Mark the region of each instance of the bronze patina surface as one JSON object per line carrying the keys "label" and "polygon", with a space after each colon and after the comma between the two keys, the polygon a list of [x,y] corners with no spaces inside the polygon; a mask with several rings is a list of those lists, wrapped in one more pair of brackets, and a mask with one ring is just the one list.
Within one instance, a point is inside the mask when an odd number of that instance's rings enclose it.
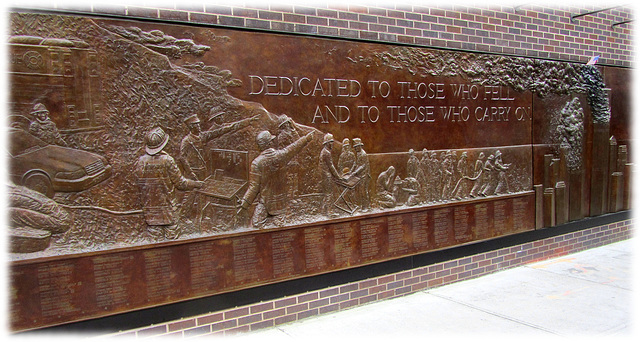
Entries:
{"label": "bronze patina surface", "polygon": [[[620,136],[617,146],[629,144],[627,105],[610,106],[607,93],[627,92],[626,84],[614,83],[605,91],[605,81],[626,76],[626,69],[603,72],[595,66],[503,56],[217,28],[34,13],[11,13],[10,52],[9,143],[11,267],[11,325],[17,331],[77,321],[364,265],[535,229],[623,208],[629,169],[626,146],[611,160],[609,135]],[[627,94],[614,97],[626,102]]]}

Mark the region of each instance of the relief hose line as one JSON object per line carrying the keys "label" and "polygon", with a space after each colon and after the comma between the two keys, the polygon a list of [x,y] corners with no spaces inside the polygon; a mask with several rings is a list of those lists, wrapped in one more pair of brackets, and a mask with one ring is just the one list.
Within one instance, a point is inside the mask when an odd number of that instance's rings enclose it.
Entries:
{"label": "relief hose line", "polygon": [[120,211],[115,211],[108,209],[100,207],[94,206],[75,206],[63,204],[58,203],[60,206],[65,208],[72,209],[93,210],[103,211],[104,212],[115,215],[136,215],[141,214],[144,212],[142,210]]}

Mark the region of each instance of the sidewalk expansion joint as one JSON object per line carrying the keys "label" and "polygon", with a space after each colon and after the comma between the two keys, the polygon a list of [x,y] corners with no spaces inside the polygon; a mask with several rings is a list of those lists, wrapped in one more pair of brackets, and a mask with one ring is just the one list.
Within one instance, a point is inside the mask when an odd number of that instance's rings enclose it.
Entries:
{"label": "sidewalk expansion joint", "polygon": [[540,326],[524,321],[520,320],[494,312],[472,305],[468,303],[456,300],[453,298],[441,295],[436,294],[431,292],[425,292],[429,294],[448,301],[468,307],[472,309],[480,311],[491,315],[497,317],[536,329],[558,336],[562,336],[555,332]]}

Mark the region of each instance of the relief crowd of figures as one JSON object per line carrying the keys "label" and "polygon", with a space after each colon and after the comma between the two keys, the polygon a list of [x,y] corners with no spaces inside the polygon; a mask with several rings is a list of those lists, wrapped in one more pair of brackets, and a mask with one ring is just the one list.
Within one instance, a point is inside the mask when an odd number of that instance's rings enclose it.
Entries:
{"label": "relief crowd of figures", "polygon": [[[339,149],[335,148],[338,144],[331,133],[323,135],[322,148],[318,156],[320,215],[328,218],[369,211],[373,208],[384,210],[403,205],[413,206],[509,193],[509,187],[506,173],[510,165],[503,162],[499,149],[485,159],[484,151],[479,153],[474,163],[469,162],[467,152],[450,150],[437,152],[423,149],[420,159],[413,149],[409,151],[405,178],[398,175],[394,166],[390,166],[378,175],[373,186],[369,157],[360,138],[344,139]],[[137,169],[146,221],[151,230],[158,229],[165,238],[175,238],[179,235],[178,221],[193,223],[193,196],[187,194],[179,206],[173,189],[189,191],[201,187],[206,176],[202,142],[213,136],[240,129],[248,125],[238,122],[205,132],[200,131],[197,115],[184,120],[190,127],[190,133],[182,141],[180,155],[178,159],[188,173],[182,174],[177,162],[162,150],[170,137],[158,127],[149,132],[146,143],[146,154],[140,158]],[[286,176],[299,171],[298,167],[292,167],[293,160],[314,138],[314,130],[301,136],[295,128],[295,124],[288,118],[281,123],[275,135],[267,130],[259,132],[256,138],[259,154],[251,163],[248,180],[248,188],[236,203],[237,209],[236,215],[250,217],[249,224],[256,228],[264,228],[266,223],[286,214],[292,205],[291,196],[287,196],[287,181],[292,178]]]}
{"label": "relief crowd of figures", "polygon": [[403,179],[397,174],[394,166],[390,166],[378,176],[376,184],[376,201],[382,208],[392,208],[398,205],[404,204],[408,206],[437,203],[463,199],[490,196],[510,193],[509,186],[506,174],[509,169],[510,164],[505,164],[502,160],[502,153],[498,150],[485,159],[484,152],[480,152],[474,164],[469,163],[468,152],[462,151],[459,158],[454,150],[441,151],[440,155],[435,151],[422,150],[422,159],[418,157],[412,148],[407,163],[407,177]]}
{"label": "relief crowd of figures", "polygon": [[[376,207],[387,209],[402,205],[412,206],[510,193],[506,174],[510,166],[502,161],[502,152],[498,150],[485,159],[484,152],[480,152],[473,166],[468,161],[468,153],[463,151],[458,158],[457,151],[451,150],[437,152],[423,149],[420,159],[412,148],[408,153],[405,179],[398,175],[395,166],[390,166],[379,174],[376,180],[373,201]],[[371,177],[369,163],[360,138],[355,138],[353,147],[356,151],[355,155],[348,139],[344,139],[338,165],[342,175],[334,176],[337,184],[347,188],[340,194],[347,202],[349,183],[355,176],[357,183],[351,197],[355,203],[349,206],[366,212],[370,209],[369,182]],[[321,155],[321,160],[330,160]]]}
{"label": "relief crowd of figures", "polygon": [[[470,162],[467,151],[430,151],[424,148],[420,154],[409,149],[404,178],[398,174],[396,166],[390,166],[373,178],[369,158],[361,138],[345,139],[339,144],[331,133],[322,135],[322,147],[317,158],[318,185],[316,211],[321,217],[330,218],[368,212],[375,208],[385,210],[399,206],[414,206],[510,193],[507,175],[510,164],[503,163],[500,149],[485,157],[485,152],[478,153],[475,162]],[[189,132],[181,139],[179,152],[175,159],[165,149],[170,139],[169,135],[159,126],[148,131],[145,140],[145,153],[138,159],[134,170],[141,199],[142,214],[150,236],[155,239],[176,239],[197,224],[202,202],[210,200],[197,192],[213,176],[207,162],[209,157],[207,143],[220,136],[246,128],[258,120],[259,115],[231,123],[219,123],[205,131],[201,130],[199,116],[194,114],[183,120]],[[252,161],[249,170],[246,191],[236,197],[234,221],[229,223],[230,229],[246,226],[262,228],[287,215],[293,216],[305,206],[296,200],[303,191],[295,184],[300,176],[314,172],[311,165],[303,165],[295,158],[313,139],[320,139],[321,133],[314,129],[302,134],[300,127],[287,116],[282,116],[275,135],[268,130],[259,131],[255,141],[259,153]],[[44,109],[42,103],[35,106],[33,117]],[[59,144],[60,138],[48,144]],[[55,130],[51,136],[59,137]]]}
{"label": "relief crowd of figures", "polygon": [[[234,215],[227,221],[227,229],[246,227],[262,228],[281,225],[285,216],[295,216],[302,211],[312,211],[319,215],[315,220],[368,212],[374,209],[385,210],[400,206],[417,206],[506,193],[510,192],[506,174],[510,164],[504,164],[499,149],[485,157],[484,151],[478,154],[474,163],[469,161],[468,152],[459,150],[435,151],[422,150],[420,158],[413,149],[409,151],[405,175],[398,175],[397,166],[392,165],[373,176],[370,161],[361,138],[345,138],[340,145],[331,133],[324,134],[315,129],[304,128],[285,115],[279,116],[277,128],[273,133],[260,124],[260,118],[271,115],[263,108],[261,113],[233,122],[222,122],[223,111],[207,118],[212,127],[202,130],[199,114],[190,114],[182,120],[188,132],[180,141],[178,154],[174,157],[164,150],[171,138],[160,126],[147,131],[144,144],[144,154],[138,158],[132,173],[135,177],[140,198],[141,214],[152,239],[177,239],[187,231],[202,230],[202,203],[212,200],[199,192],[215,175],[209,164],[211,153],[208,143],[220,137],[249,127],[258,128],[255,140],[258,154],[251,162],[244,193],[234,194]],[[44,104],[38,102],[33,108],[22,131],[42,141],[38,145],[65,146],[56,153],[70,155],[79,153],[77,149],[69,148],[54,123],[50,120],[48,111]],[[314,140],[321,148],[315,164],[295,158]],[[319,173],[317,189],[298,186],[299,178]],[[26,186],[52,197],[55,189],[34,180],[34,186]],[[314,195],[317,201],[303,203],[297,199],[306,195]],[[84,188],[72,189],[79,192],[109,177],[109,173],[104,171],[104,176]],[[108,171],[106,161],[100,161],[100,165]],[[63,157],[56,155],[54,161]]]}

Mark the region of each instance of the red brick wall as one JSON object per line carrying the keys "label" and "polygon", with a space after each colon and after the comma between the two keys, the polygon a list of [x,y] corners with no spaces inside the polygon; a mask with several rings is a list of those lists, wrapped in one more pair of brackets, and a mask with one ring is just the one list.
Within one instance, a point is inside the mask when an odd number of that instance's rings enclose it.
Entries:
{"label": "red brick wall", "polygon": [[333,2],[329,5],[320,2],[313,7],[309,5],[283,5],[266,1],[243,5],[236,1],[176,1],[169,5],[164,1],[160,1],[161,5],[154,5],[153,1],[134,1],[129,5],[113,5],[95,1],[67,4],[63,1],[40,2],[38,7],[65,11],[101,13],[119,16],[153,18],[172,21],[200,23],[274,31],[399,43],[496,53],[581,62],[585,62],[595,55],[599,55],[601,64],[620,66],[632,66],[632,35],[633,23],[612,25],[633,19],[633,11],[631,6],[618,7],[571,20],[572,16],[612,6],[605,2],[600,6],[587,5],[580,7],[569,6],[543,7],[523,1],[521,6],[483,4],[479,3],[474,7],[463,5],[438,5],[434,7],[402,5],[393,1],[374,6],[351,5],[346,2]]}
{"label": "red brick wall", "polygon": [[544,260],[624,240],[630,238],[633,232],[633,219],[600,226],[482,253],[400,272],[277,299],[205,314],[123,332],[111,336],[139,338],[153,336],[174,336],[187,337],[199,335],[232,335],[239,332],[246,332],[279,325],[310,317],[339,311],[364,304],[405,295],[461,281],[470,279],[530,263]]}

